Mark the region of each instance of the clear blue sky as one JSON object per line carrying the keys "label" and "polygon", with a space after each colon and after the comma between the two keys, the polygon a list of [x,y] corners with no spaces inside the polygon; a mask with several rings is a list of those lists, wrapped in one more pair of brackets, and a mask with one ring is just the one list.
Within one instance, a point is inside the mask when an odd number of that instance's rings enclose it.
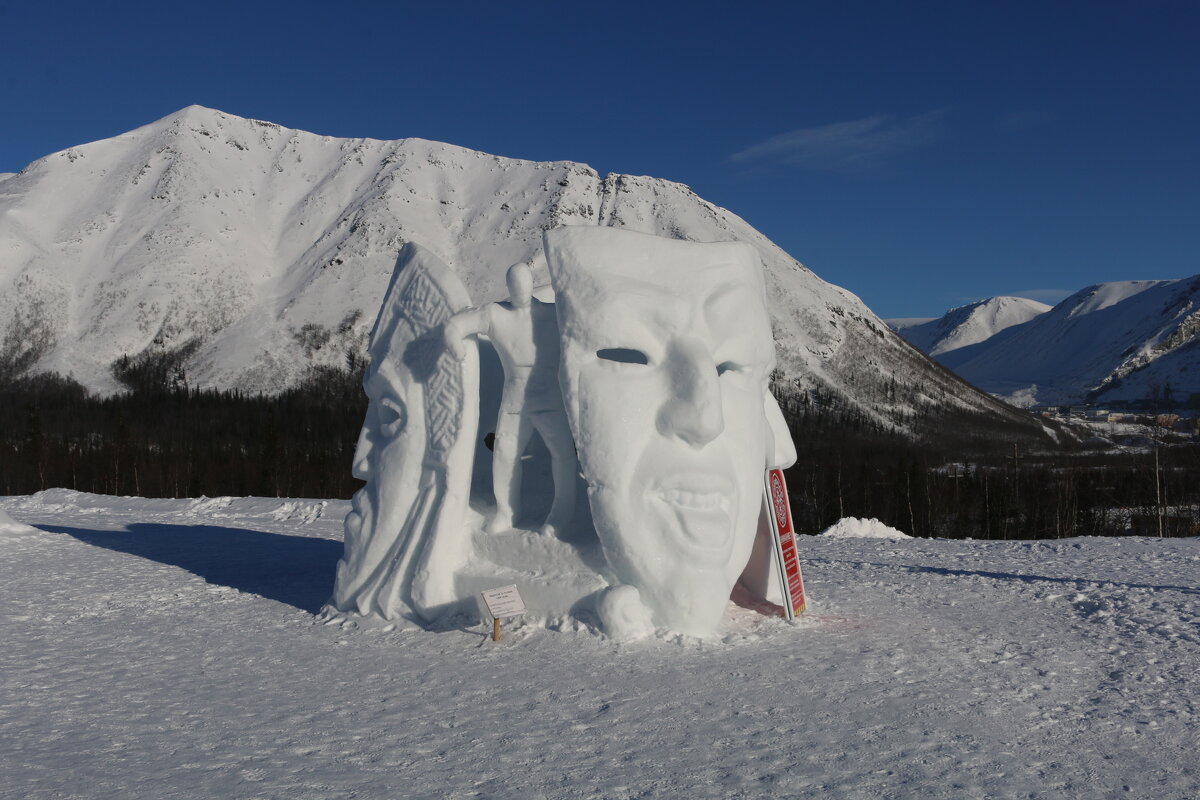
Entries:
{"label": "clear blue sky", "polygon": [[584,161],[599,170],[652,175],[686,183],[704,197],[741,215],[824,278],[857,293],[881,316],[936,316],[951,306],[998,294],[1022,294],[1052,301],[1093,282],[1178,277],[1200,273],[1200,3],[1191,0],[875,2],[463,2],[51,2],[0,0],[0,171],[14,171],[52,151],[121,133],[194,103],[327,135],[435,139],[506,156]]}

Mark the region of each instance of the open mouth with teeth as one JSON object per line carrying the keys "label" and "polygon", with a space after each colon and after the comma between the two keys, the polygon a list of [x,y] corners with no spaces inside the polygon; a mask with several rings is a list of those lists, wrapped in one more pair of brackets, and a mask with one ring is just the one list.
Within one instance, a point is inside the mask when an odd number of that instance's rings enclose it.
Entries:
{"label": "open mouth with teeth", "polygon": [[713,491],[700,492],[683,489],[659,489],[656,495],[662,501],[673,507],[689,511],[709,511],[713,510],[728,511],[729,499],[725,494]]}
{"label": "open mouth with teeth", "polygon": [[649,494],[675,523],[672,527],[676,528],[689,546],[694,550],[712,551],[714,555],[727,553],[732,539],[732,488],[726,481],[704,476],[691,480],[685,479],[673,480],[652,489]]}

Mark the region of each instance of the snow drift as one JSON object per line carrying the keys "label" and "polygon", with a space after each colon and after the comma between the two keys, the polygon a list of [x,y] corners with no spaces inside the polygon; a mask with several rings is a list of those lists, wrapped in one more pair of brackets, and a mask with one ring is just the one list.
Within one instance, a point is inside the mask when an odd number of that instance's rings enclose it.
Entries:
{"label": "snow drift", "polygon": [[820,536],[831,538],[868,538],[902,540],[914,538],[874,518],[867,518],[845,517],[823,531]]}
{"label": "snow drift", "polygon": [[0,509],[0,535],[16,535],[29,533],[33,533],[35,529],[14,520],[2,509]]}

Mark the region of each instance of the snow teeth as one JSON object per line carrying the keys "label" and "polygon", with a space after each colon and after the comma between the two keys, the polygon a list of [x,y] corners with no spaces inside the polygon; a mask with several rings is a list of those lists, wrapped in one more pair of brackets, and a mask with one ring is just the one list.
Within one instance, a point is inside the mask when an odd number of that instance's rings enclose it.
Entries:
{"label": "snow teeth", "polygon": [[690,510],[699,510],[703,511],[716,510],[725,510],[728,505],[728,499],[723,495],[716,492],[694,492],[681,489],[667,489],[659,492],[659,497],[665,502],[671,505]]}

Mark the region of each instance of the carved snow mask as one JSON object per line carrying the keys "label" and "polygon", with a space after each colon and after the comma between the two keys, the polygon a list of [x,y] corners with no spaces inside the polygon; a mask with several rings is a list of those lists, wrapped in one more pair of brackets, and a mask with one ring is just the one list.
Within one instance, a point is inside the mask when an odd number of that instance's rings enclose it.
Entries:
{"label": "carved snow mask", "polygon": [[759,260],[753,247],[739,243],[693,243],[610,228],[576,227],[546,231],[545,246],[555,292],[562,339],[562,386],[599,539],[612,572],[621,583],[634,586],[655,624],[698,636],[713,632],[720,620],[732,588],[746,564],[755,538],[769,438],[764,406],[774,351]]}

